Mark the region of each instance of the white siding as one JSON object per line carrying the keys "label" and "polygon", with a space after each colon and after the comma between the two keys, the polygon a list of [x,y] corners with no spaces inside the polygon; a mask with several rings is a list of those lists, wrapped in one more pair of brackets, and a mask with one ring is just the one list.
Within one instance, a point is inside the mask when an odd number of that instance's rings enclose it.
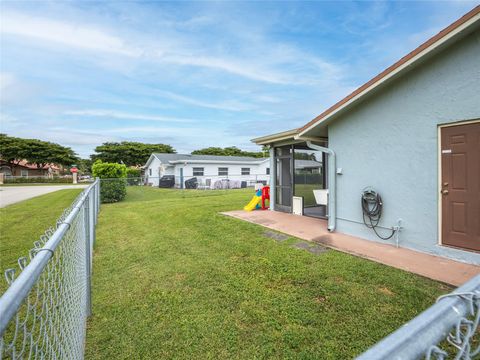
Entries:
{"label": "white siding", "polygon": [[204,176],[218,177],[218,168],[228,168],[228,177],[236,177],[241,176],[242,168],[250,168],[250,175],[255,175],[262,176],[266,175],[266,168],[270,162],[266,161],[262,164],[245,164],[223,163],[217,163],[213,164],[209,163],[191,163],[175,165],[179,168],[184,167],[184,175],[189,177],[193,176],[193,167],[204,167]]}
{"label": "white siding", "polygon": [[154,158],[147,168],[145,169],[146,183],[152,185],[150,186],[154,186],[158,187],[159,183],[159,177],[161,177],[160,173],[161,167],[161,163],[155,156]]}
{"label": "white siding", "polygon": [[[182,176],[181,169],[183,169],[183,181],[187,180],[193,177],[193,168],[204,168],[204,173],[203,177],[199,176],[194,176],[201,182],[210,179],[212,183],[218,180],[227,178],[233,180],[247,181],[250,185],[257,181],[266,181],[268,184],[270,176],[267,173],[267,169],[270,165],[269,159],[260,163],[256,161],[255,163],[240,162],[233,162],[229,163],[225,162],[219,163],[205,161],[185,162],[170,164],[163,164],[155,157],[146,169],[145,174],[147,178],[147,183],[153,186],[159,186],[159,178],[165,175],[175,175],[175,187],[181,187]],[[228,167],[228,175],[218,175],[218,169]],[[250,168],[250,175],[242,175],[242,168]],[[150,176],[150,169],[152,174]]]}

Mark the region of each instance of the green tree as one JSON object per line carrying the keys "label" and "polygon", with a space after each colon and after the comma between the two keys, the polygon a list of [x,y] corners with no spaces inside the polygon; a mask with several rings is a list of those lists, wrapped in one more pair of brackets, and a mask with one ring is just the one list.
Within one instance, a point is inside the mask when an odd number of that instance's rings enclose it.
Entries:
{"label": "green tree", "polygon": [[309,154],[307,153],[295,152],[294,154],[294,158],[300,160],[317,160],[316,157],[315,153],[313,153],[313,152]]}
{"label": "green tree", "polygon": [[26,155],[25,153],[25,158],[29,163],[37,165],[38,168],[41,168],[48,164],[54,164],[66,166],[69,166],[79,161],[79,159],[71,148],[65,147],[55,143],[42,141],[35,139],[25,139],[27,148],[28,150]]}
{"label": "green tree", "polygon": [[0,158],[5,161],[11,163],[13,168],[23,160],[35,165],[40,168],[48,164],[52,164],[68,166],[78,161],[78,157],[72,149],[55,143],[34,139],[26,139],[9,136],[5,134],[0,134]]}
{"label": "green tree", "polygon": [[96,154],[92,155],[91,157],[93,161],[98,160],[102,160],[103,162],[122,163],[128,166],[141,166],[145,164],[152,153],[175,153],[175,150],[172,146],[164,144],[149,144],[137,142],[129,142],[126,141],[122,142],[107,142],[95,148]]}
{"label": "green tree", "polygon": [[14,167],[21,161],[25,159],[25,155],[27,154],[26,144],[24,139],[9,136],[5,134],[0,134],[0,158],[5,161],[9,163]]}
{"label": "green tree", "polygon": [[253,157],[258,158],[265,157],[265,152],[251,152],[242,150],[234,146],[230,146],[232,147],[227,147],[223,148],[219,147],[210,147],[196,150],[191,153],[194,155],[207,155],[228,156],[240,156]]}
{"label": "green tree", "polygon": [[266,145],[263,145],[262,148],[262,153],[263,157],[269,157],[269,154],[270,146]]}
{"label": "green tree", "polygon": [[94,162],[90,159],[79,159],[76,164],[81,174],[91,174],[91,170],[93,163]]}

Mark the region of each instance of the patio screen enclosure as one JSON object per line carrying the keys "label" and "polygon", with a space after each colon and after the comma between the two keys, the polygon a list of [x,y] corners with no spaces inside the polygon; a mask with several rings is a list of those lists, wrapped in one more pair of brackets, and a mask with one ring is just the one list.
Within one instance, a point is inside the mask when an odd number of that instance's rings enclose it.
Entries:
{"label": "patio screen enclosure", "polygon": [[326,160],[324,153],[310,149],[305,145],[299,144],[277,147],[274,150],[276,166],[275,187],[275,210],[286,212],[292,212],[292,196],[298,196],[303,198],[303,209],[304,215],[318,217],[325,217],[326,213],[326,207],[322,205],[317,205],[314,195],[313,190],[326,188],[326,173],[324,165]]}

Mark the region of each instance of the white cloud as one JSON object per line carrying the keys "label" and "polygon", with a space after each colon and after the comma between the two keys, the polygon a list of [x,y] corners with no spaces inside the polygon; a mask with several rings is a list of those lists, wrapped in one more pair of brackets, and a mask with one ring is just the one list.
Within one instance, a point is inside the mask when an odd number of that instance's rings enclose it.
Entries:
{"label": "white cloud", "polygon": [[169,91],[164,91],[160,90],[156,92],[162,97],[181,102],[188,104],[206,108],[224,110],[237,112],[246,110],[250,108],[248,105],[237,102],[231,101],[215,103],[200,100],[182,95],[177,94]]}
{"label": "white cloud", "polygon": [[6,34],[33,38],[39,40],[56,43],[71,47],[87,50],[99,51],[112,53],[129,56],[139,56],[141,52],[136,49],[129,47],[123,39],[110,34],[102,29],[89,26],[79,23],[75,24],[62,21],[55,20],[31,16],[15,12],[3,12],[1,17],[0,30],[2,35]]}
{"label": "white cloud", "polygon": [[71,110],[64,112],[64,115],[74,116],[95,117],[100,117],[116,119],[138,120],[151,121],[166,122],[170,122],[185,123],[194,121],[196,120],[190,119],[173,117],[152,115],[146,114],[139,114],[117,111],[112,110],[94,109],[88,109],[86,110]]}
{"label": "white cloud", "polygon": [[34,98],[38,89],[23,81],[13,74],[5,72],[0,72],[0,104],[4,106],[16,104],[22,104],[24,105],[31,102]]}
{"label": "white cloud", "polygon": [[[281,85],[296,84],[310,84],[321,78],[337,77],[341,73],[337,66],[318,57],[306,54],[293,47],[282,44],[272,43],[262,38],[255,44],[239,44],[235,56],[218,50],[214,46],[210,49],[198,45],[194,37],[186,37],[178,33],[160,34],[153,38],[138,32],[130,32],[128,37],[119,35],[112,28],[93,26],[83,21],[67,21],[29,15],[13,11],[3,11],[1,19],[0,34],[33,39],[36,46],[45,46],[58,45],[85,51],[94,51],[108,54],[121,55],[131,59],[138,59],[154,63],[196,67],[224,72],[252,80]],[[111,66],[113,68],[119,59],[114,59]]]}
{"label": "white cloud", "polygon": [[196,56],[194,55],[191,56],[178,54],[173,54],[171,55],[164,55],[159,57],[159,60],[178,65],[186,65],[202,67],[220,70],[254,80],[257,80],[277,84],[288,84],[292,82],[292,80],[281,74],[260,66],[254,62],[240,62],[236,60],[229,59],[218,57]]}
{"label": "white cloud", "polygon": [[8,90],[9,87],[16,83],[15,78],[13,74],[7,73],[2,72],[1,74],[0,72],[0,92],[3,93]]}
{"label": "white cloud", "polygon": [[261,102],[276,104],[281,102],[282,100],[279,98],[278,97],[265,94],[255,95],[255,99]]}
{"label": "white cloud", "polygon": [[179,127],[164,127],[160,126],[156,127],[152,126],[130,126],[128,127],[123,127],[113,128],[109,130],[111,133],[118,134],[127,134],[140,133],[152,135],[153,134],[165,136],[179,136],[184,137],[188,136],[197,137],[201,137],[210,139],[215,138],[219,135],[223,134],[223,130],[219,129],[212,130],[207,128],[199,127],[177,128]]}
{"label": "white cloud", "polygon": [[6,133],[6,127],[15,127],[28,125],[25,122],[20,120],[14,116],[11,115],[3,112],[0,112],[0,132],[4,133],[5,131]]}

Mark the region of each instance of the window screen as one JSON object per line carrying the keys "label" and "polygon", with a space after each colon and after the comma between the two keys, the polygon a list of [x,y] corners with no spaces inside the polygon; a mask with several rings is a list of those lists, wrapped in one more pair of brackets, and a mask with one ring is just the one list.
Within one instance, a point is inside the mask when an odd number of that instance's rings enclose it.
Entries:
{"label": "window screen", "polygon": [[193,176],[204,176],[204,168],[202,167],[194,167],[193,170]]}
{"label": "window screen", "polygon": [[221,176],[228,176],[228,167],[219,167],[218,170],[218,175]]}

